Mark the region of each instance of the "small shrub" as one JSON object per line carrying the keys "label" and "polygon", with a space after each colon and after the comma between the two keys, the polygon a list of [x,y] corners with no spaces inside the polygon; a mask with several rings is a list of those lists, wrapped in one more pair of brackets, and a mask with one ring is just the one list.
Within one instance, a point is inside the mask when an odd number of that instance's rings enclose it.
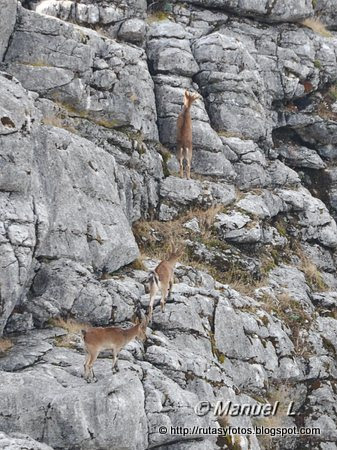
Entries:
{"label": "small shrub", "polygon": [[72,334],[61,335],[63,336],[58,336],[54,338],[54,344],[56,347],[71,348],[76,348],[77,346],[77,342],[75,339],[75,335],[71,333]]}
{"label": "small shrub", "polygon": [[[261,257],[261,273],[264,275],[266,275],[277,266],[277,263],[278,259],[274,257],[274,253],[271,252],[271,254],[264,253]],[[275,249],[273,249],[274,251],[275,253]]]}
{"label": "small shrub", "polygon": [[226,250],[230,249],[230,245],[216,237],[212,237],[208,239],[204,239],[203,237],[202,241],[206,246],[207,248],[214,249],[218,249],[222,251],[226,251]]}
{"label": "small shrub", "polygon": [[157,11],[155,12],[154,12],[147,17],[147,22],[151,24],[152,23],[161,21],[170,20],[171,18],[170,14],[164,11]]}
{"label": "small shrub", "polygon": [[166,177],[170,176],[170,172],[168,168],[168,162],[172,155],[169,150],[167,150],[164,146],[160,146],[160,149],[158,150],[162,157],[162,163],[163,173],[165,177]]}
{"label": "small shrub", "polygon": [[130,264],[130,267],[135,270],[139,270],[146,271],[147,269],[144,263],[143,258],[144,257],[140,256]]}
{"label": "small shrub", "polygon": [[210,330],[209,335],[211,346],[213,356],[216,357],[220,364],[223,364],[225,360],[225,356],[216,346],[215,337],[214,335]]}
{"label": "small shrub", "polygon": [[310,345],[304,337],[304,335],[310,327],[313,319],[311,314],[306,311],[301,303],[290,296],[289,292],[285,292],[280,294],[275,298],[265,293],[260,299],[264,306],[265,311],[276,316],[287,325],[291,332],[291,339],[294,345],[294,350],[297,356],[308,356],[312,353]]}
{"label": "small shrub", "polygon": [[[138,221],[133,226],[133,232],[137,242],[144,255],[151,257],[160,258],[164,257],[168,252],[170,248],[170,243],[172,240],[179,246],[184,238],[189,236],[192,232],[183,228],[183,224],[195,217],[197,218],[201,229],[202,239],[211,239],[213,223],[217,214],[224,208],[220,204],[206,209],[193,209],[173,220],[167,222],[153,221]],[[185,262],[191,262],[185,257]]]}
{"label": "small shrub", "polygon": [[318,69],[321,69],[321,64],[320,60],[316,59],[315,61],[314,59],[314,67]]}
{"label": "small shrub", "polygon": [[283,218],[277,218],[279,219],[274,222],[274,226],[277,230],[279,234],[283,237],[287,237],[287,225]]}
{"label": "small shrub", "polygon": [[317,107],[317,111],[318,115],[324,119],[336,121],[337,119],[337,113],[332,110],[332,104],[336,102],[337,100],[337,85],[333,83],[326,91],[323,98],[319,103]]}
{"label": "small shrub", "polygon": [[100,281],[108,280],[113,278],[114,277],[114,273],[104,272],[103,272],[99,279],[100,279]]}
{"label": "small shrub", "polygon": [[13,347],[13,344],[11,340],[7,338],[0,338],[0,356],[3,356],[7,350],[8,352],[8,350]]}
{"label": "small shrub", "polygon": [[333,102],[337,101],[337,86],[335,85],[332,85],[328,91],[327,95],[328,99],[332,101]]}

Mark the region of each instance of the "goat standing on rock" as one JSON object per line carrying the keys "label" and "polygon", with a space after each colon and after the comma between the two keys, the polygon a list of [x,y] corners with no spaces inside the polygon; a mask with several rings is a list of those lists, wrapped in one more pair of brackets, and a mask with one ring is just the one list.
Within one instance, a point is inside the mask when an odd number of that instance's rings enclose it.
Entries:
{"label": "goat standing on rock", "polygon": [[197,99],[201,97],[199,94],[185,91],[184,96],[184,104],[183,109],[179,115],[177,121],[177,156],[179,161],[180,167],[180,177],[184,178],[184,159],[186,162],[186,175],[187,179],[190,179],[190,173],[192,157],[192,123],[191,119],[190,110],[192,103]]}
{"label": "goat standing on rock", "polygon": [[86,353],[86,358],[84,366],[84,377],[87,382],[97,381],[93,371],[93,365],[99,354],[102,350],[112,350],[113,354],[113,358],[112,369],[118,370],[117,367],[117,356],[121,349],[126,346],[129,342],[135,338],[138,338],[142,340],[146,340],[146,328],[148,324],[148,320],[146,317],[138,324],[128,329],[125,329],[117,327],[93,327],[87,330],[82,330],[82,334],[84,342],[84,346]]}
{"label": "goat standing on rock", "polygon": [[150,274],[148,278],[150,296],[150,300],[148,314],[148,319],[151,320],[153,311],[153,307],[155,296],[158,290],[161,289],[161,300],[160,304],[163,313],[166,301],[170,294],[174,281],[174,268],[176,263],[183,253],[183,249],[178,249],[171,243],[171,252],[166,260],[162,260],[154,270]]}

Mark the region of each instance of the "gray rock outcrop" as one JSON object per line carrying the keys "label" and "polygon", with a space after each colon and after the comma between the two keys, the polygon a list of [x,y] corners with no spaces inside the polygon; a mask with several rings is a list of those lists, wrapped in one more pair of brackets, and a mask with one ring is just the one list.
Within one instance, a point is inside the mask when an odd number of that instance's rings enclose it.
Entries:
{"label": "gray rock outcrop", "polygon": [[[268,1],[244,0],[127,1],[89,0],[0,1],[0,336],[0,448],[46,449],[226,449],[257,450],[262,448],[336,450],[337,318],[337,169],[337,58],[336,17],[333,0]],[[158,294],[145,342],[132,341],[119,355],[120,372],[112,373],[110,352],[102,352],[95,364],[97,384],[89,384],[82,378],[84,357],[80,329],[89,325],[129,327],[137,312],[145,315],[149,302],[145,280],[169,248],[171,239],[186,249],[175,270],[175,283],[164,313],[160,311]],[[193,132],[192,180],[178,178],[179,167],[175,157],[176,125],[185,89],[201,94],[191,109]],[[202,435],[196,428],[190,435],[175,434],[170,427],[263,426],[320,428],[320,436],[278,437]],[[201,400],[214,404],[221,399],[239,404],[259,405],[280,401],[280,411],[273,419],[244,416],[216,417],[213,412],[199,416],[194,409]],[[287,416],[286,410],[292,400],[296,416]],[[318,13],[323,26],[313,16]],[[169,432],[159,433],[163,425]]]}
{"label": "gray rock outcrop", "polygon": [[76,260],[84,266],[90,266],[95,270],[105,270],[112,271],[132,261],[139,253],[128,222],[120,205],[116,182],[114,178],[115,166],[114,158],[102,150],[77,135],[56,127],[39,127],[37,122],[41,120],[41,115],[34,105],[34,96],[23,89],[21,85],[9,75],[1,74],[2,97],[4,100],[1,112],[1,144],[3,157],[1,184],[2,217],[1,264],[3,268],[1,272],[2,295],[1,314],[1,331],[17,303],[24,300],[34,275],[34,271],[53,259]]}

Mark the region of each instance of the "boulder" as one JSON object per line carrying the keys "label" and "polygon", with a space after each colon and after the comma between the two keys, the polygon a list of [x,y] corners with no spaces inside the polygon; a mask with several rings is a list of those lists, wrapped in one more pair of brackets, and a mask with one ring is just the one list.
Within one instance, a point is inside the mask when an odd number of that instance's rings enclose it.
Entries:
{"label": "boulder", "polygon": [[235,198],[235,193],[234,186],[223,183],[216,183],[207,181],[189,180],[170,176],[164,180],[161,185],[160,198],[161,196],[160,216],[161,220],[170,220],[178,215],[178,213],[188,206],[203,207],[209,207],[217,204],[226,206],[233,202]]}

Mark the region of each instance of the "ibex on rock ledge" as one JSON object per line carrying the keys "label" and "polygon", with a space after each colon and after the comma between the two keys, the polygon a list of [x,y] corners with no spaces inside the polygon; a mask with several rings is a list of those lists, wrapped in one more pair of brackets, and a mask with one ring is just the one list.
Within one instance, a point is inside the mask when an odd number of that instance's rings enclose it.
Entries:
{"label": "ibex on rock ledge", "polygon": [[93,371],[93,366],[99,354],[103,350],[112,350],[113,354],[113,358],[112,369],[117,370],[117,356],[121,349],[126,346],[129,342],[135,338],[138,338],[142,340],[146,340],[146,328],[148,324],[148,319],[146,318],[139,323],[131,328],[125,329],[117,327],[93,327],[87,330],[82,330],[82,333],[86,355],[84,367],[84,377],[87,382],[97,381]]}
{"label": "ibex on rock ledge", "polygon": [[184,160],[186,160],[186,175],[187,179],[190,179],[190,173],[192,157],[192,123],[191,119],[190,110],[192,103],[197,99],[201,97],[198,93],[192,93],[185,90],[184,97],[184,104],[183,109],[179,115],[177,121],[177,156],[180,166],[180,177],[184,177]]}
{"label": "ibex on rock ledge", "polygon": [[150,274],[148,278],[149,289],[150,295],[150,300],[148,314],[148,319],[151,320],[153,311],[153,306],[156,293],[160,288],[161,292],[161,301],[160,303],[162,311],[164,311],[166,301],[170,294],[174,281],[174,268],[178,260],[181,256],[183,252],[183,248],[178,250],[172,243],[171,245],[171,251],[166,260],[162,260],[154,270]]}

